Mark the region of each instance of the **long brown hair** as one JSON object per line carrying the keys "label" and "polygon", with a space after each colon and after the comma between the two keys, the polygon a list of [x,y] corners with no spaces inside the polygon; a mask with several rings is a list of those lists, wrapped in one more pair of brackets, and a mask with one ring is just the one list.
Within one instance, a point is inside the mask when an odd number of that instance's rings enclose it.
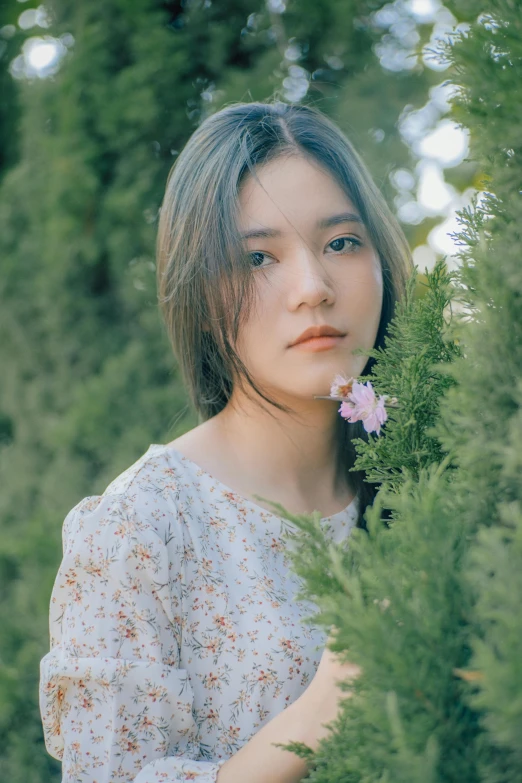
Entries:
{"label": "long brown hair", "polygon": [[[335,123],[315,108],[275,101],[271,103],[234,103],[207,117],[192,135],[171,169],[160,213],[157,243],[157,274],[159,302],[170,340],[192,403],[202,421],[211,418],[225,407],[232,391],[234,378],[239,378],[267,403],[290,413],[288,408],[267,396],[250,375],[234,348],[242,320],[247,317],[254,300],[252,266],[238,232],[236,220],[240,187],[247,174],[256,175],[256,168],[282,155],[302,155],[313,159],[327,171],[351,200],[362,218],[381,263],[383,278],[383,303],[375,347],[381,346],[396,303],[404,293],[406,280],[413,268],[409,246],[402,230],[356,150]],[[349,424],[339,416],[336,439],[338,473],[359,497],[359,526],[364,527],[363,513],[374,497],[377,487],[365,482],[363,471],[350,471],[356,459],[352,439],[367,436],[360,423]],[[374,360],[369,358],[362,374],[369,373]]]}

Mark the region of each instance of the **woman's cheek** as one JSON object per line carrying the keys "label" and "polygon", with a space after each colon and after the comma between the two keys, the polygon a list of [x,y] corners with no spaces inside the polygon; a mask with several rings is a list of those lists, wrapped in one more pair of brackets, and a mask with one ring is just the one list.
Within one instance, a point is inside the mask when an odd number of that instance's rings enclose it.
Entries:
{"label": "woman's cheek", "polygon": [[372,349],[377,335],[381,315],[383,298],[383,284],[382,273],[379,265],[377,269],[373,267],[360,270],[361,274],[354,276],[347,287],[347,302],[345,308],[357,343],[364,349]]}
{"label": "woman's cheek", "polygon": [[240,358],[247,368],[250,373],[255,377],[259,378],[265,375],[269,364],[269,351],[271,343],[269,332],[269,327],[262,318],[249,321],[240,331],[236,349]]}

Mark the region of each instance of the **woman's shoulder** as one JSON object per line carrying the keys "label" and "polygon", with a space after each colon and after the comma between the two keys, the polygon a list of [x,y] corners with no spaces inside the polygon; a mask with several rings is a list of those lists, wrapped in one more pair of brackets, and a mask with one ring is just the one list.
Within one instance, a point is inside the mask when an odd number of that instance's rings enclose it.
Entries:
{"label": "woman's shoulder", "polygon": [[178,511],[183,507],[188,485],[183,479],[182,466],[174,463],[168,452],[168,447],[152,443],[144,453],[110,482],[101,494],[84,497],[68,512],[63,525],[63,534],[64,544],[74,531],[80,532],[89,528],[111,525],[120,526],[122,530],[134,530],[143,534],[153,532],[166,541],[172,534],[172,526],[177,523]]}
{"label": "woman's shoulder", "polygon": [[146,493],[151,491],[154,486],[158,487],[170,482],[171,474],[166,456],[166,447],[156,444],[151,444],[144,453],[110,482],[104,491],[102,495],[111,494],[116,495]]}

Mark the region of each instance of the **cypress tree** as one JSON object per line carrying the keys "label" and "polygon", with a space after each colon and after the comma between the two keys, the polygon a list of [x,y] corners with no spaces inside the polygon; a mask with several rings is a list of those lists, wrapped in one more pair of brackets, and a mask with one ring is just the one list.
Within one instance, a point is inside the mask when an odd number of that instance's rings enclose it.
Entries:
{"label": "cypress tree", "polygon": [[465,700],[478,714],[480,729],[476,745],[482,781],[514,781],[522,778],[522,661],[520,653],[522,581],[522,269],[520,264],[522,204],[521,198],[522,148],[519,132],[522,110],[518,96],[522,70],[522,23],[519,5],[511,0],[489,2],[487,12],[474,1],[464,4],[477,15],[470,34],[441,52],[451,58],[459,90],[454,102],[455,119],[470,126],[476,156],[485,171],[483,200],[463,213],[459,239],[463,244],[462,299],[473,320],[463,332],[463,345],[468,361],[455,364],[454,377],[457,383],[444,402],[440,442],[456,450],[462,478],[460,492],[462,511],[473,535],[464,568],[465,584],[473,599],[470,640],[472,654],[467,671],[461,674],[469,684]]}

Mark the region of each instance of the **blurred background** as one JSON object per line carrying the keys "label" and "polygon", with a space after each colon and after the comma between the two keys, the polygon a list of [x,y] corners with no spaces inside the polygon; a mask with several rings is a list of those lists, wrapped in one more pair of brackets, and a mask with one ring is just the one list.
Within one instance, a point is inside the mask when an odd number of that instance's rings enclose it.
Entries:
{"label": "blurred background", "polygon": [[48,612],[51,589],[61,556],[61,528],[65,514],[84,496],[98,494],[153,443],[166,443],[197,423],[186,399],[156,304],[154,249],[158,213],[169,169],[195,127],[208,115],[232,101],[279,99],[314,105],[336,120],[359,150],[407,234],[418,269],[432,268],[437,258],[446,256],[449,268],[456,265],[456,211],[467,208],[474,193],[480,195],[481,173],[468,158],[468,131],[447,117],[453,86],[446,76],[447,64],[437,52],[437,41],[468,25],[452,4],[435,0],[266,0],[96,0],[80,3],[11,0],[0,7],[0,549],[0,778],[11,783],[47,783],[60,780],[60,765],[45,752],[37,700],[39,661],[48,650]]}

